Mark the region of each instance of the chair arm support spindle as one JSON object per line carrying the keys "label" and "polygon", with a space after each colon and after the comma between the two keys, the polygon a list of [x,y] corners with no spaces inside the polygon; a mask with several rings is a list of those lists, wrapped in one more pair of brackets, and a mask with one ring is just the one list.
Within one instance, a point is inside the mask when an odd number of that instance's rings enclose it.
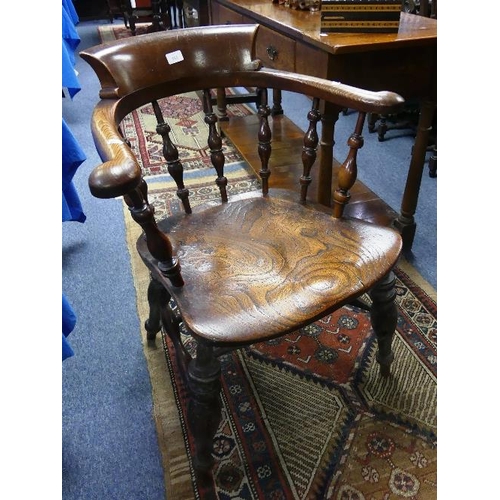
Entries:
{"label": "chair arm support spindle", "polygon": [[348,140],[349,149],[348,156],[340,168],[338,176],[338,186],[333,195],[333,216],[337,218],[341,217],[345,207],[349,201],[351,196],[349,191],[355,183],[357,176],[357,151],[363,146],[364,142],[362,135],[362,131],[365,119],[366,113],[359,112],[354,132]]}
{"label": "chair arm support spindle", "polygon": [[176,183],[177,187],[176,193],[183,205],[185,212],[189,214],[192,212],[189,200],[189,191],[185,188],[183,178],[183,167],[179,160],[178,150],[171,140],[170,135],[171,128],[165,121],[159,104],[157,100],[152,100],[152,105],[157,122],[156,131],[162,138],[163,147],[162,149],[163,155],[167,163],[167,168],[169,173]]}
{"label": "chair arm support spindle", "polygon": [[185,187],[183,179],[183,173],[184,169],[179,159],[178,149],[173,143],[170,137],[170,126],[165,123],[159,123],[156,128],[157,133],[162,137],[163,143],[163,154],[167,164],[167,168],[169,173],[177,185],[177,189],[176,193],[183,205],[185,213],[191,214],[192,212],[189,199],[189,190]]}
{"label": "chair arm support spindle", "polygon": [[213,111],[213,107],[211,101],[211,94],[210,89],[204,89],[203,94],[203,107],[205,116],[204,120],[209,129],[207,143],[209,145],[211,162],[217,173],[216,183],[220,191],[222,202],[226,203],[228,199],[226,187],[227,185],[227,179],[224,175],[224,171],[225,157],[222,150],[222,140],[216,126],[218,120],[216,115]]}
{"label": "chair arm support spindle", "polygon": [[301,203],[305,203],[307,195],[308,188],[312,180],[310,173],[317,156],[317,149],[319,141],[317,130],[317,124],[321,118],[321,114],[319,111],[319,99],[314,97],[311,110],[308,113],[307,118],[309,122],[309,126],[304,136],[304,144],[302,154],[303,174],[300,178],[301,189],[300,198]]}
{"label": "chair arm support spindle", "polygon": [[268,105],[267,92],[267,88],[259,88],[257,90],[259,98],[258,114],[260,121],[258,136],[258,152],[261,163],[261,168],[259,172],[262,183],[262,194],[267,196],[269,188],[268,181],[271,173],[269,169],[269,159],[271,155],[271,141],[272,135],[268,120],[271,111]]}
{"label": "chair arm support spindle", "polygon": [[180,273],[180,265],[177,258],[173,254],[172,246],[168,236],[159,229],[154,218],[154,209],[149,203],[147,199],[147,183],[143,180],[140,187],[124,196],[124,199],[128,206],[132,217],[142,228],[145,234],[148,249],[152,256],[158,260],[158,266],[166,277],[170,279],[173,285],[178,287],[183,286],[184,283]]}

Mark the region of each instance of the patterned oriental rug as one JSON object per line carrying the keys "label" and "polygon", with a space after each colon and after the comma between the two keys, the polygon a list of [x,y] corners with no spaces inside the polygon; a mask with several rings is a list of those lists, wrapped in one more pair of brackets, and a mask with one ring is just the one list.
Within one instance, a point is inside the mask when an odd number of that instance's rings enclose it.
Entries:
{"label": "patterned oriental rug", "polygon": [[[346,307],[308,327],[286,337],[239,350],[222,358],[222,419],[214,441],[214,482],[203,489],[196,482],[192,465],[193,443],[186,428],[186,411],[189,394],[179,375],[173,348],[168,338],[159,336],[153,345],[147,343],[145,329],[141,331],[152,384],[154,411],[165,474],[166,497],[173,500],[210,499],[296,499],[381,500],[403,498],[427,500],[437,498],[437,398],[436,375],[437,310],[435,291],[403,259],[396,270],[399,319],[393,346],[395,354],[391,377],[381,380],[375,358],[376,344],[367,313],[355,307]],[[190,189],[192,205],[219,197],[205,144],[207,129],[197,94],[186,94],[161,103],[186,170],[186,186]],[[175,194],[175,185],[168,177],[161,153],[161,138],[155,133],[155,120],[149,105],[125,118],[121,128],[140,159],[149,187],[150,200],[159,218],[183,210]],[[132,221],[124,204],[127,237],[141,325],[148,316],[147,291],[150,276],[134,248],[141,228]],[[224,147],[230,159],[225,168],[232,194],[259,188],[259,181],[231,143],[225,139]],[[99,27],[103,39],[128,31],[124,28]],[[252,113],[251,109],[243,105],[229,107],[229,116]]]}

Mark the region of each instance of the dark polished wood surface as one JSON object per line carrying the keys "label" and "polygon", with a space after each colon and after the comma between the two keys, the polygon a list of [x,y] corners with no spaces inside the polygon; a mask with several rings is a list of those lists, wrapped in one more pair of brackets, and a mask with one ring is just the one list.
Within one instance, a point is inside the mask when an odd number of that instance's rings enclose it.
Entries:
{"label": "dark polished wood surface", "polygon": [[[420,103],[420,115],[416,138],[399,213],[393,220],[393,225],[402,233],[405,247],[410,250],[415,236],[416,226],[414,216],[417,206],[430,128],[432,124],[436,103],[437,40],[437,20],[402,12],[399,32],[394,34],[320,34],[320,13],[295,10],[273,3],[269,0],[210,0],[210,23],[217,24],[260,23],[263,28],[259,31],[256,42],[256,54],[266,66],[315,76],[372,90],[391,90],[399,93],[406,99],[417,99]],[[327,103],[323,109],[323,132],[320,145],[321,151],[321,177],[318,196],[319,201],[326,205],[331,205],[331,165],[334,160],[334,128],[341,109]]]}
{"label": "dark polished wood surface", "polygon": [[[250,18],[281,33],[287,34],[295,40],[303,41],[334,54],[371,51],[387,48],[393,49],[397,46],[433,45],[437,36],[437,20],[402,12],[398,33],[390,34],[338,33],[320,34],[320,12],[315,12],[296,10],[273,3],[269,0],[211,0],[212,6],[219,4]],[[212,18],[212,22],[216,22],[216,19]]]}

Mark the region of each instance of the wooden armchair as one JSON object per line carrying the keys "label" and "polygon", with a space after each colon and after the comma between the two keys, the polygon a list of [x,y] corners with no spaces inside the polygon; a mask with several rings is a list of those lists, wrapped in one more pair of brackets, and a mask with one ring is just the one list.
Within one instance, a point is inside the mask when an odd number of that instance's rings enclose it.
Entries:
{"label": "wooden armchair", "polygon": [[[103,163],[95,168],[89,178],[90,191],[98,198],[124,197],[133,219],[144,229],[136,248],[152,275],[148,293],[150,315],[145,325],[148,338],[153,340],[162,327],[174,344],[192,396],[188,426],[196,441],[195,467],[201,478],[209,477],[214,436],[220,417],[220,356],[230,350],[282,336],[310,324],[346,304],[352,303],[368,292],[373,329],[378,340],[378,359],[382,376],[388,376],[393,358],[391,343],[397,320],[393,269],[402,248],[401,235],[391,229],[343,215],[357,176],[356,156],[363,143],[361,134],[366,113],[387,113],[399,110],[404,100],[392,92],[372,92],[308,76],[264,68],[254,56],[257,25],[232,25],[182,29],[129,38],[88,49],[80,54],[98,74],[102,88],[92,121],[93,138]],[[259,130],[254,142],[261,158],[261,190],[231,197],[224,171],[224,160],[210,89],[242,86],[277,89],[306,94],[312,98],[301,156],[303,171],[294,183],[295,191],[273,185],[272,140],[266,91],[259,91]],[[183,179],[183,168],[157,102],[158,98],[198,90],[203,101],[215,181],[220,191],[220,201],[192,208]],[[133,109],[152,102],[158,123],[157,131],[163,138],[165,159],[185,212],[157,221],[148,199],[148,187],[141,174],[141,168],[120,131],[120,121]],[[313,178],[318,138],[316,127],[321,115],[319,110],[321,99],[360,112],[348,144],[350,148],[336,181],[332,208],[314,204]],[[191,356],[181,341],[181,328],[196,340],[196,356]],[[373,157],[373,168],[382,168]]]}

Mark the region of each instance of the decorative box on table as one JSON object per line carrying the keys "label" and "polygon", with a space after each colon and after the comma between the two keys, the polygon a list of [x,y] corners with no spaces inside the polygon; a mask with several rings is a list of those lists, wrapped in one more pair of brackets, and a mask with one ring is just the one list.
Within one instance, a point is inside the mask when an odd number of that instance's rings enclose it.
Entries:
{"label": "decorative box on table", "polygon": [[321,13],[321,22],[320,29],[321,33],[394,33],[398,32],[402,2],[401,0],[322,0]]}

